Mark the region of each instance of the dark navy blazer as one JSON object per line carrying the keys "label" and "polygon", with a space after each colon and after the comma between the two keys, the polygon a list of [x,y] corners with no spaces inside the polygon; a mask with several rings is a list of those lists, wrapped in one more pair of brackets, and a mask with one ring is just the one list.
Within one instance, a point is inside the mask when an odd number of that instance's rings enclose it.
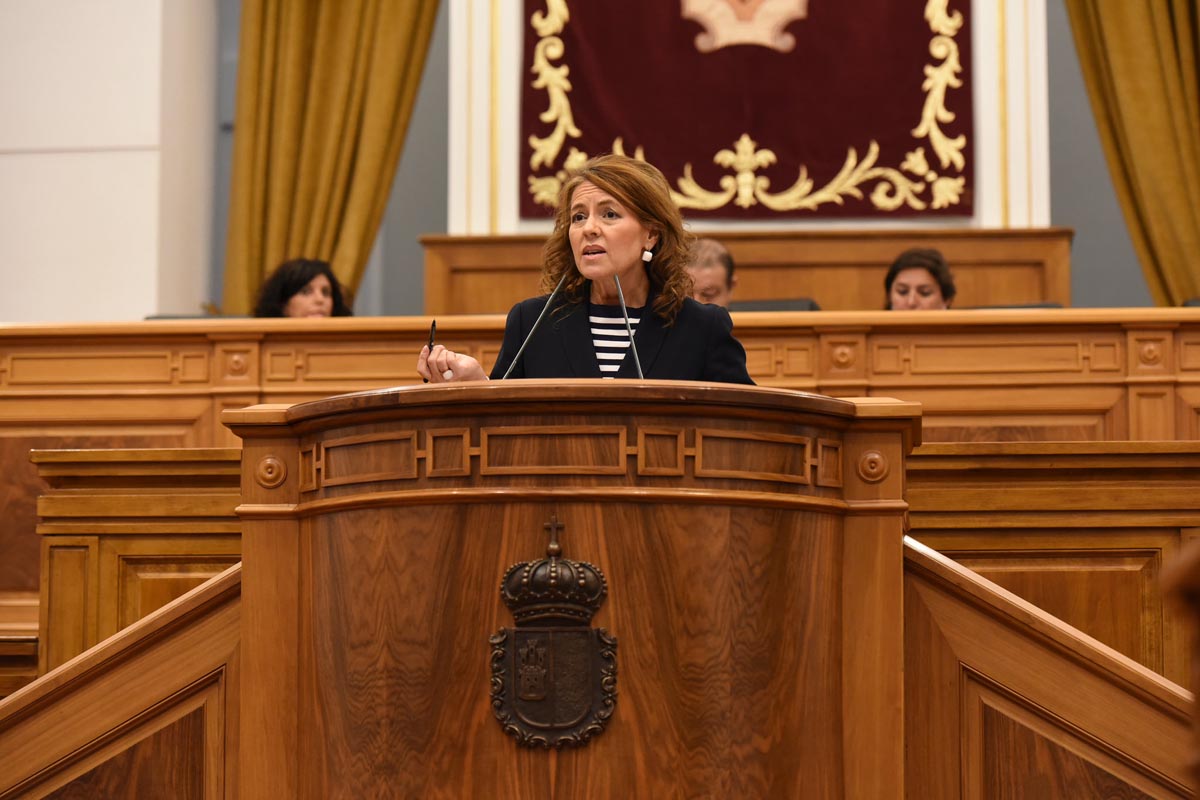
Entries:
{"label": "dark navy blazer", "polygon": [[[634,340],[645,379],[684,380],[754,384],[747,371],[745,350],[732,334],[732,321],[727,311],[719,306],[702,304],[687,298],[677,314],[674,325],[668,328],[659,314],[649,311],[653,301],[651,297],[635,332]],[[558,299],[526,348],[510,378],[602,378],[588,324],[587,302],[569,305]],[[548,300],[547,295],[517,303],[508,314],[501,350],[490,378],[501,378]],[[614,378],[638,378],[632,355],[627,355]]]}

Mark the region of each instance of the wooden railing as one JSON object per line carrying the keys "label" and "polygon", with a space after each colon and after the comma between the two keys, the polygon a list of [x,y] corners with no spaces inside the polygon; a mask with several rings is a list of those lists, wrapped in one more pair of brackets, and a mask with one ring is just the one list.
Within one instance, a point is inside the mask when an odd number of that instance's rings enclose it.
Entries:
{"label": "wooden railing", "polygon": [[241,568],[239,564],[0,702],[0,798],[57,796],[61,797],[148,798],[222,798],[236,794],[237,767],[240,606]]}
{"label": "wooden railing", "polygon": [[910,798],[970,798],[1192,797],[1190,717],[1192,702],[1190,693],[910,538],[905,541],[905,683],[906,795]]}

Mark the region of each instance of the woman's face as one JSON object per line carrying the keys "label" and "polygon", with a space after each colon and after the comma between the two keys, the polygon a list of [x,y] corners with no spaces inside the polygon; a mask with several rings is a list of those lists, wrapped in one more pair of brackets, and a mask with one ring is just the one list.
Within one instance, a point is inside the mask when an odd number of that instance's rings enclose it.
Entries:
{"label": "woman's face", "polygon": [[608,280],[614,275],[621,277],[623,286],[625,276],[643,268],[642,253],[657,242],[658,236],[642,225],[638,219],[609,194],[589,182],[583,182],[574,190],[569,211],[569,238],[575,263],[581,274],[593,282]]}
{"label": "woman's face", "polygon": [[310,317],[330,317],[333,311],[332,286],[328,278],[323,274],[318,274],[296,293],[289,298],[284,308],[284,316],[301,318]]}
{"label": "woman's face", "polygon": [[928,270],[922,267],[911,267],[899,271],[896,275],[889,293],[889,308],[893,310],[943,310],[949,307],[935,278]]}

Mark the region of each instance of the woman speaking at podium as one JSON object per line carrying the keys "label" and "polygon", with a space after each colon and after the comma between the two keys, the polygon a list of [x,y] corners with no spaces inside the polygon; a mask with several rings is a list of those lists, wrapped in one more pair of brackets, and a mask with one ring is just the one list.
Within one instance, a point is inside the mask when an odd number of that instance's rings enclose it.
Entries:
{"label": "woman speaking at podium", "polygon": [[[588,160],[560,189],[553,230],[542,252],[542,289],[550,294],[518,302],[508,314],[502,346],[490,378],[650,378],[751,384],[743,346],[732,336],[732,322],[726,309],[693,301],[687,267],[693,236],[684,230],[680,213],[670,197],[668,181],[656,167],[625,156],[607,155]],[[416,370],[429,382],[436,383],[489,379],[476,359],[438,345],[422,347]]]}

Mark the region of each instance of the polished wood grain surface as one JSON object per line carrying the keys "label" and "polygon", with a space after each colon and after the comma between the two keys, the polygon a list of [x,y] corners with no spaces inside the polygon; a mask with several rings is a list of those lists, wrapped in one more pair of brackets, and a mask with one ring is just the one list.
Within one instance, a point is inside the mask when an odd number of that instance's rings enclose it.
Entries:
{"label": "polished wood grain surface", "polygon": [[[769,390],[687,383],[530,381],[508,384],[404,389],[330,399],[288,409],[273,406],[226,412],[224,419],[244,439],[243,466],[245,703],[241,766],[243,795],[254,796],[270,786],[297,797],[373,797],[386,786],[400,797],[704,797],[759,796],[899,797],[903,784],[900,553],[904,454],[919,437],[916,406],[875,400],[852,402]],[[512,623],[497,587],[510,564],[543,555],[552,514],[563,524],[566,556],[595,563],[606,573],[610,597],[594,622],[618,638],[618,706],[609,728],[583,749],[550,752],[520,748],[500,730],[488,701],[488,636]],[[707,440],[736,440],[744,455],[740,464],[705,456]]]}
{"label": "polished wood grain surface", "polygon": [[[1140,790],[1104,768],[1058,743],[1053,736],[1025,726],[1012,717],[991,708],[985,708],[983,715],[983,734],[984,762],[982,766],[985,797],[996,800],[1024,800],[1028,798],[1103,798],[1107,800],[1151,800],[1158,795]],[[1104,762],[1103,754],[1089,748],[1088,757]]]}
{"label": "polished wood grain surface", "polygon": [[[1191,646],[1193,654],[1192,691],[1200,690],[1200,540],[1193,540],[1168,567],[1164,582],[1167,588],[1188,618]],[[1194,739],[1192,762],[1194,780],[1200,786],[1200,710],[1194,710],[1196,735]]]}
{"label": "polished wood grain surface", "polygon": [[907,797],[1148,797],[1189,798],[1196,787],[1189,772],[1191,693],[910,538],[905,544],[905,776]]}
{"label": "polished wood grain surface", "polygon": [[[567,553],[599,565],[613,590],[595,624],[618,635],[618,712],[610,728],[585,749],[557,756],[586,796],[797,796],[808,785],[841,797],[838,630],[822,621],[840,617],[836,577],[840,562],[835,520],[812,514],[659,504],[633,508],[556,503]],[[506,505],[504,531],[491,529],[492,511],[477,506],[424,508],[416,521],[403,509],[361,510],[314,522],[305,534],[311,543],[312,585],[326,588],[307,600],[301,638],[313,644],[302,667],[299,764],[321,764],[316,785],[343,797],[370,796],[384,782],[403,796],[492,797],[554,796],[546,753],[519,749],[500,732],[482,690],[488,685],[487,637],[510,622],[496,590],[504,567],[544,551],[547,507],[541,504]]]}
{"label": "polished wood grain surface", "polygon": [[930,443],[915,450],[907,465],[910,535],[956,561],[1179,684],[1190,687],[1192,663],[1185,620],[1177,607],[1166,601],[1160,578],[1164,567],[1197,537],[1200,520],[1200,497],[1193,488],[1200,479],[1200,444],[1189,442],[1117,442],[1111,443]]}
{"label": "polished wood grain surface", "polygon": [[39,526],[43,554],[39,629],[41,674],[51,670],[240,561],[240,527],[234,511],[240,496],[240,449],[36,450],[30,456],[47,488],[38,499]]}
{"label": "polished wood grain surface", "polygon": [[[738,281],[736,297],[740,300],[811,298],[827,310],[856,310],[884,308],[886,300],[883,285],[887,268],[901,252],[912,247],[938,248],[944,253],[954,273],[959,307],[1055,302],[1070,306],[1070,245],[1073,231],[1063,228],[992,230],[959,228],[922,230],[786,231],[722,231],[713,235],[724,243],[734,259]],[[431,314],[505,313],[518,300],[536,294],[545,235],[444,236],[428,235],[420,238],[425,250],[425,312]]]}
{"label": "polished wood grain surface", "polygon": [[91,800],[98,797],[113,800],[139,800],[143,798],[171,798],[175,800],[200,800],[204,799],[204,711],[197,709],[45,796],[54,800]]}
{"label": "polished wood grain surface", "polygon": [[240,566],[233,567],[0,702],[0,797],[187,797],[220,798],[233,795],[238,776]]}

